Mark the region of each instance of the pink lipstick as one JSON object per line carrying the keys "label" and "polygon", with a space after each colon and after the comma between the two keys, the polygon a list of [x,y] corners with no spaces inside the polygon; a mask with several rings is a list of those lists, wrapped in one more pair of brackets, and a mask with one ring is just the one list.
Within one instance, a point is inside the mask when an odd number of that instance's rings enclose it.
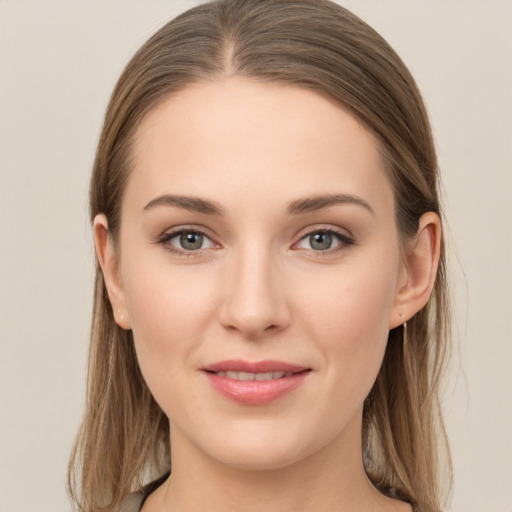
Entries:
{"label": "pink lipstick", "polygon": [[251,362],[239,360],[226,360],[201,368],[216,391],[226,397],[243,404],[252,405],[263,405],[271,402],[285,395],[300,386],[312,369],[279,361],[266,360],[257,362]]}

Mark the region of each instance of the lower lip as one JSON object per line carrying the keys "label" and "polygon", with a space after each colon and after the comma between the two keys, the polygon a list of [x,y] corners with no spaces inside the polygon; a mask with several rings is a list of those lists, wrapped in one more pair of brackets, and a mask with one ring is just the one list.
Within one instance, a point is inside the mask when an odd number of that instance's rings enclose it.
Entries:
{"label": "lower lip", "polygon": [[307,370],[302,372],[296,373],[289,377],[264,381],[241,381],[217,375],[211,372],[205,372],[214,389],[224,396],[240,403],[250,405],[262,405],[267,404],[289,393],[300,386],[311,371]]}

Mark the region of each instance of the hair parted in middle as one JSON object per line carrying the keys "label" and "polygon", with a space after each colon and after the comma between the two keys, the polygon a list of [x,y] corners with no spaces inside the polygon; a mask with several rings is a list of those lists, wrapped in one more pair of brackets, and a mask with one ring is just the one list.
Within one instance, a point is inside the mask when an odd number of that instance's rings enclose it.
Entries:
{"label": "hair parted in middle", "polygon": [[[383,165],[394,191],[397,227],[403,242],[415,235],[421,214],[431,211],[441,216],[436,155],[425,105],[410,73],[393,49],[371,27],[344,8],[328,0],[219,0],[196,6],[167,23],[143,45],[126,66],[114,90],[108,106],[96,154],[90,189],[90,219],[101,213],[107,216],[110,236],[115,245],[118,239],[123,195],[131,169],[132,148],[141,120],[162,102],[191,84],[237,76],[264,83],[306,88],[345,108],[379,139]],[[70,464],[69,490],[83,511],[113,511],[127,493],[170,468],[169,422],[147,388],[138,366],[132,334],[116,325],[100,268],[97,263],[89,365],[86,412]],[[437,278],[430,302],[407,323],[407,344],[401,326],[391,331],[381,371],[364,405],[363,436],[365,469],[375,486],[384,493],[416,503],[420,512],[440,511],[438,439],[445,440],[437,388],[448,350],[449,312],[443,247]]]}

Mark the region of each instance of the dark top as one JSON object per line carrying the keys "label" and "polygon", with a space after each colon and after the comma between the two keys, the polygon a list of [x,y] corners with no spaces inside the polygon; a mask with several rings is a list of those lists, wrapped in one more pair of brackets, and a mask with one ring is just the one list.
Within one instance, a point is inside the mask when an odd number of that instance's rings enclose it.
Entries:
{"label": "dark top", "polygon": [[[152,492],[154,492],[159,486],[163,484],[170,474],[168,471],[167,473],[145,486],[141,492],[130,494],[122,504],[118,512],[140,512],[146,500]],[[402,499],[411,504],[413,512],[418,512],[417,506],[408,499]]]}
{"label": "dark top", "polygon": [[140,512],[144,503],[151,493],[157,489],[169,476],[171,472],[168,472],[161,477],[155,480],[144,487],[142,491],[130,494],[123,502],[120,507],[119,512]]}

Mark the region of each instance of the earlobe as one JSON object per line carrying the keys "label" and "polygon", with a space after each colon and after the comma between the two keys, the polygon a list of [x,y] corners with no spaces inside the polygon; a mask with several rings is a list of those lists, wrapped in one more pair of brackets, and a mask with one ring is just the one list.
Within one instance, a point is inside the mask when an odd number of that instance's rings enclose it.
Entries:
{"label": "earlobe", "polygon": [[433,212],[427,212],[421,216],[418,226],[418,230],[414,238],[407,243],[403,260],[405,276],[404,281],[399,285],[393,310],[390,319],[390,329],[397,327],[416,314],[428,302],[434,286],[440,255],[442,230],[439,216]]}
{"label": "earlobe", "polygon": [[95,218],[93,224],[93,231],[96,253],[102,272],[116,323],[123,329],[131,329],[131,324],[129,316],[120,272],[118,256],[117,256],[113,242],[109,234],[108,225],[108,220],[104,214],[98,214]]}

